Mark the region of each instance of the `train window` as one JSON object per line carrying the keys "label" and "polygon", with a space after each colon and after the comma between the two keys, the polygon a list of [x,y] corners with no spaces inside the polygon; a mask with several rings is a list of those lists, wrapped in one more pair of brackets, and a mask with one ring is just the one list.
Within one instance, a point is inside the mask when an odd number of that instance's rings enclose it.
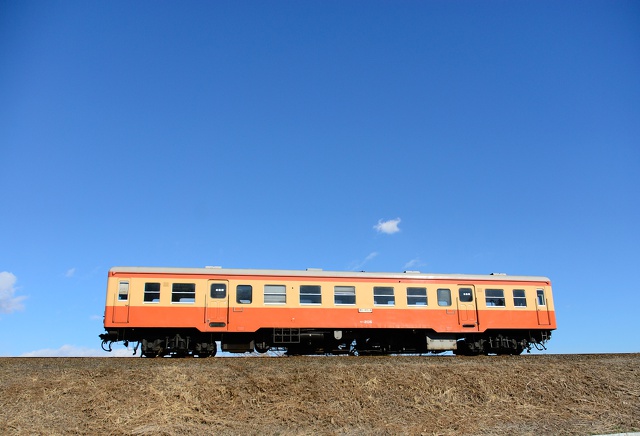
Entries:
{"label": "train window", "polygon": [[264,285],[264,304],[282,304],[286,303],[286,285]]}
{"label": "train window", "polygon": [[317,285],[300,285],[300,304],[321,304],[321,286]]}
{"label": "train window", "polygon": [[427,306],[427,289],[419,287],[407,287],[407,305],[412,306],[412,305],[421,306]]}
{"label": "train window", "polygon": [[514,306],[517,307],[525,307],[527,306],[525,294],[525,290],[519,289],[514,289],[513,292],[513,296]]}
{"label": "train window", "polygon": [[395,305],[394,288],[392,287],[373,287],[374,301],[374,305],[386,305],[391,306]]}
{"label": "train window", "polygon": [[238,285],[236,289],[236,299],[237,303],[244,304],[250,304],[252,301],[252,285]]}
{"label": "train window", "polygon": [[353,305],[356,303],[355,286],[334,286],[334,303],[337,305]]}
{"label": "train window", "polygon": [[472,289],[470,288],[460,288],[459,291],[459,301],[462,302],[473,302],[473,296]]}
{"label": "train window", "polygon": [[145,283],[144,294],[144,302],[151,303],[158,303],[160,300],[160,283]]}
{"label": "train window", "polygon": [[538,289],[537,292],[537,297],[538,305],[540,306],[544,306],[546,305],[545,301],[544,290],[540,289]]}
{"label": "train window", "polygon": [[121,301],[128,301],[129,283],[128,281],[121,281],[119,282],[118,293],[118,300]]}
{"label": "train window", "polygon": [[501,289],[485,289],[486,304],[487,306],[498,307],[505,307],[504,291]]}
{"label": "train window", "polygon": [[438,305],[441,306],[451,306],[451,293],[450,289],[442,288],[441,289],[437,289],[437,293]]}
{"label": "train window", "polygon": [[195,302],[195,283],[173,283],[172,288],[172,303],[191,303]]}
{"label": "train window", "polygon": [[212,283],[210,287],[210,297],[214,299],[222,299],[226,298],[227,287],[225,283]]}

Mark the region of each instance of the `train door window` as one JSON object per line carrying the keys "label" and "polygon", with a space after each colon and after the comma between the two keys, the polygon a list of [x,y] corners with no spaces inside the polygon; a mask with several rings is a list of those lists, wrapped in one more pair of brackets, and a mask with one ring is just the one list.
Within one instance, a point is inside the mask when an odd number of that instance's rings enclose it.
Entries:
{"label": "train door window", "polygon": [[526,301],[525,290],[521,289],[514,289],[513,292],[513,296],[514,306],[517,307],[526,307],[527,305]]}
{"label": "train door window", "polygon": [[437,289],[437,295],[438,305],[441,306],[451,306],[451,293],[450,289],[442,288],[441,289]]}
{"label": "train door window", "polygon": [[212,283],[210,289],[210,297],[213,299],[222,299],[226,298],[227,288],[225,283]]}
{"label": "train door window", "polygon": [[334,303],[337,305],[353,305],[356,303],[355,286],[334,286]]}
{"label": "train door window", "polygon": [[374,305],[384,305],[391,306],[395,305],[394,288],[392,287],[373,287],[374,299]]}
{"label": "train door window", "polygon": [[300,285],[300,304],[321,304],[321,286],[317,285]]}
{"label": "train door window", "polygon": [[420,287],[407,287],[407,305],[412,306],[427,306],[427,289]]}
{"label": "train door window", "polygon": [[172,288],[172,303],[195,303],[195,283],[173,283]]}
{"label": "train door window", "polygon": [[121,281],[119,282],[118,291],[118,300],[121,301],[127,301],[128,299],[129,287],[129,281]]}
{"label": "train door window", "polygon": [[145,303],[156,303],[160,302],[160,283],[145,283],[144,294],[144,299],[143,297]]}
{"label": "train door window", "polygon": [[537,292],[537,296],[538,306],[544,306],[546,305],[544,293],[544,290],[540,289],[538,289]]}
{"label": "train door window", "polygon": [[459,301],[462,302],[473,302],[473,296],[472,289],[470,288],[460,288],[459,291]]}
{"label": "train door window", "polygon": [[264,304],[286,304],[286,285],[264,285]]}
{"label": "train door window", "polygon": [[250,304],[252,301],[252,285],[238,285],[236,289],[236,299],[237,303],[242,304]]}
{"label": "train door window", "polygon": [[504,291],[501,289],[485,289],[486,304],[487,306],[496,307],[505,307]]}

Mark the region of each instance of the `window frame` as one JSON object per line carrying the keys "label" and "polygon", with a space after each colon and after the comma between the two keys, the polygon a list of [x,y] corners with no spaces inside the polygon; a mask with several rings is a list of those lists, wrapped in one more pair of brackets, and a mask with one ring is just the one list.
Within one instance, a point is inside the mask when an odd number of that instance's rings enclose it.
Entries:
{"label": "window frame", "polygon": [[[161,293],[161,283],[157,282],[145,282],[143,294],[143,304],[156,304],[160,303]],[[150,285],[157,285],[157,290],[152,290],[148,289]],[[157,295],[157,299],[155,298],[148,299],[148,297],[153,295]]]}
{"label": "window frame", "polygon": [[[191,283],[176,282],[172,283],[171,304],[194,304],[196,300],[196,283]],[[180,288],[182,287],[186,288],[188,287],[193,290],[176,290],[176,288]]]}
{"label": "window frame", "polygon": [[[278,284],[265,284],[263,288],[263,296],[265,305],[279,305],[286,304],[286,285]],[[267,301],[272,300],[274,301]]]}
{"label": "window frame", "polygon": [[[513,289],[512,291],[513,299],[513,303],[515,308],[526,308],[527,306],[526,291],[523,289]],[[516,292],[520,292],[523,294],[521,295],[516,295]],[[522,302],[525,304],[520,304]]]}
{"label": "window frame", "polygon": [[[506,307],[506,300],[504,294],[504,289],[500,288],[492,288],[488,289],[485,289],[485,305],[490,308],[502,308]],[[489,293],[496,294],[489,296]]]}
{"label": "window frame", "polygon": [[[448,307],[452,306],[452,302],[451,289],[449,288],[438,288],[437,291],[437,298],[438,306],[441,307]],[[442,300],[441,295],[444,294],[446,298]]]}
{"label": "window frame", "polygon": [[[334,305],[343,306],[354,306],[356,303],[356,293],[355,286],[345,285],[334,285]],[[353,297],[353,302],[338,302],[338,297],[343,298]]]}
{"label": "window frame", "polygon": [[[227,297],[228,288],[227,283],[213,282],[211,283],[210,284],[209,295],[210,299],[212,299],[217,300],[226,299]],[[224,292],[221,296],[220,293],[214,291],[214,286],[218,287],[223,286],[224,288]]]}
{"label": "window frame", "polygon": [[[299,301],[300,305],[322,305],[322,289],[321,285],[299,285]],[[316,300],[316,296],[318,301],[303,301],[303,295],[310,300]],[[310,292],[312,287],[314,292]],[[304,292],[303,288],[306,288]]]}
{"label": "window frame", "polygon": [[[406,287],[407,297],[407,306],[418,307],[428,307],[428,292],[426,287]],[[424,295],[414,295],[410,294],[410,291],[424,291]],[[412,303],[411,301],[419,301],[416,299],[424,297],[424,304],[416,302]]]}
{"label": "window frame", "polygon": [[[253,298],[253,286],[245,284],[236,285],[236,304],[252,304]],[[247,298],[241,299],[241,292],[243,297],[246,292],[248,292],[249,299],[245,299]]]}
{"label": "window frame", "polygon": [[[373,297],[375,306],[384,306],[388,307],[391,306],[395,306],[395,290],[393,286],[373,286]],[[375,300],[378,298],[386,302],[379,302]],[[390,294],[386,293],[390,291]],[[375,293],[378,292],[378,294]]]}
{"label": "window frame", "polygon": [[[462,287],[458,288],[458,297],[460,302],[463,303],[473,303],[473,288],[469,287]],[[468,295],[469,299],[466,299],[466,297],[463,300],[463,291],[466,295],[466,291],[468,291]]]}
{"label": "window frame", "polygon": [[118,289],[117,300],[120,301],[129,301],[130,281],[128,280],[120,280],[118,283]]}

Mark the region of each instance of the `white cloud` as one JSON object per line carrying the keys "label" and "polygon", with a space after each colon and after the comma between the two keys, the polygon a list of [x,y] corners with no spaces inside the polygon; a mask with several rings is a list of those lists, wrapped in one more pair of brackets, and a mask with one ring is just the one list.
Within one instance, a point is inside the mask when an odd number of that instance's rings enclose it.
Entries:
{"label": "white cloud", "polygon": [[4,271],[0,273],[0,313],[11,313],[15,311],[24,309],[23,303],[21,302],[27,298],[24,296],[14,297],[15,291],[14,285],[18,278],[15,275],[9,272]]}
{"label": "white cloud", "polygon": [[400,218],[390,220],[386,221],[379,220],[377,225],[373,226],[376,231],[380,233],[391,234],[399,232],[398,224],[402,221]]}
{"label": "white cloud", "polygon": [[71,268],[65,273],[65,277],[70,278],[74,276],[76,272],[76,268],[74,267],[75,268]]}
{"label": "white cloud", "polygon": [[[114,350],[110,353],[104,351],[100,349],[96,349],[85,347],[80,347],[72,345],[64,345],[57,349],[42,349],[24,353],[18,357],[131,357],[133,354],[133,349],[123,348]],[[137,355],[139,357],[139,349]]]}

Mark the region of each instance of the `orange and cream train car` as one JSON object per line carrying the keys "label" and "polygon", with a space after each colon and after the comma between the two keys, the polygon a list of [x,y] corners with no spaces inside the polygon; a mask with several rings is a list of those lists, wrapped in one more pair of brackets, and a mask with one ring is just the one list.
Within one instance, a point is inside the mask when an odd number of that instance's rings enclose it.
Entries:
{"label": "orange and cream train car", "polygon": [[445,351],[466,355],[489,354],[518,354],[533,347],[542,349],[556,327],[556,321],[550,279],[536,276],[429,274],[412,271],[401,273],[341,272],[315,270],[265,270],[202,268],[115,267],[109,271],[104,322],[106,333],[100,335],[105,350],[110,351],[112,342],[136,342],[143,356],[214,356],[220,342],[222,351],[238,353],[286,349],[288,354],[336,354],[439,353]]}

